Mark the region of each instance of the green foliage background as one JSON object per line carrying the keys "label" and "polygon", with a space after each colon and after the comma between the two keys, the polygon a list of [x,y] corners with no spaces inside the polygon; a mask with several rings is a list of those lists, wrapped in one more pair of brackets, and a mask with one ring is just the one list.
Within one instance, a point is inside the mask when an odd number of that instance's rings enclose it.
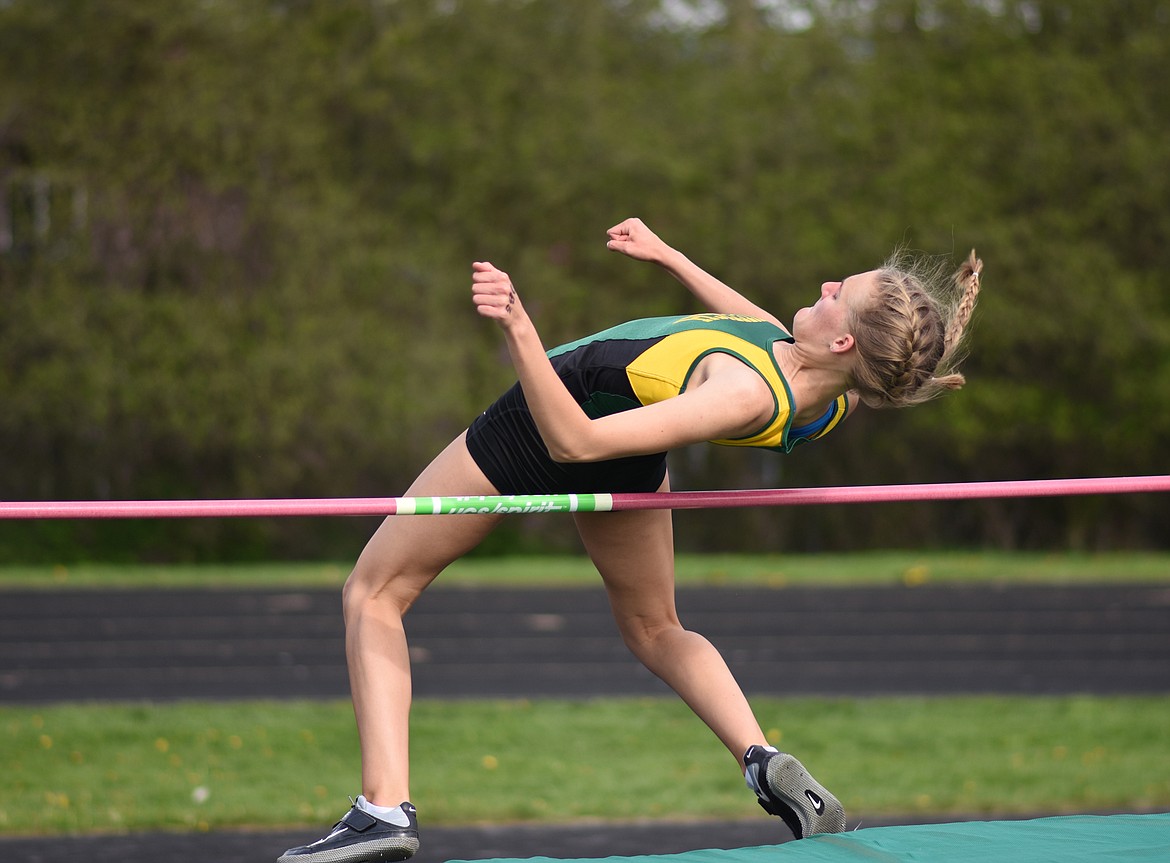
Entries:
{"label": "green foliage background", "polygon": [[[664,274],[605,252],[604,228],[637,214],[695,260],[784,317],[812,300],[822,280],[872,267],[900,245],[956,261],[973,245],[986,260],[985,293],[974,323],[964,392],[916,411],[859,415],[839,436],[788,458],[703,447],[677,454],[671,465],[676,488],[875,483],[1162,473],[1170,437],[1170,95],[1170,4],[1161,0],[731,0],[706,2],[515,0],[4,0],[0,19],[0,496],[11,499],[393,495],[513,377],[497,336],[467,303],[469,261],[489,258],[513,274],[550,345],[631,317],[693,309],[693,302]],[[1167,546],[1165,498],[1130,498],[679,514],[680,545],[697,550],[813,550],[906,545],[1104,548]],[[36,523],[0,524],[0,559],[351,557],[372,526],[366,520],[310,522]],[[487,550],[559,549],[571,542],[567,521],[533,518],[509,526]]]}

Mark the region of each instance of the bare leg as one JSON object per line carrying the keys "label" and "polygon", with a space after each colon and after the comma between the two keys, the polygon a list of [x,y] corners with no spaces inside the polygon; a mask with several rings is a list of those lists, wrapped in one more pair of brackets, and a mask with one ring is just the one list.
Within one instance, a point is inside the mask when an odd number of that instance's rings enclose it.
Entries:
{"label": "bare leg", "polygon": [[[501,520],[501,515],[457,515],[453,516],[392,516],[386,519],[367,544],[346,583],[343,593],[349,677],[361,748],[363,795],[373,803],[391,807],[409,799],[408,727],[411,698],[411,679],[407,643],[402,618],[424,589],[448,564],[475,547]],[[407,492],[408,496],[497,493],[471,458],[462,435],[450,444],[423,472]]]}
{"label": "bare leg", "polygon": [[669,685],[724,743],[742,772],[742,756],[750,745],[765,743],[764,735],[745,696],[718,651],[703,636],[683,629],[675,609],[673,534],[669,510],[610,513],[582,513],[575,516],[578,530],[587,550],[605,582],[613,613],[626,644],[644,665]]}

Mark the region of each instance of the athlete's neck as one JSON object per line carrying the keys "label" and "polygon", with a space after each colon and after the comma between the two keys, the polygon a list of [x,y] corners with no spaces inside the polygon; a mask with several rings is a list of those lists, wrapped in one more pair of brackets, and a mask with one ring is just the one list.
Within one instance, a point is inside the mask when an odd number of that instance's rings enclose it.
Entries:
{"label": "athlete's neck", "polygon": [[778,342],[773,345],[774,355],[792,393],[794,422],[798,425],[813,421],[822,415],[832,402],[849,389],[849,380],[838,356],[827,352],[823,355],[810,352],[796,342]]}

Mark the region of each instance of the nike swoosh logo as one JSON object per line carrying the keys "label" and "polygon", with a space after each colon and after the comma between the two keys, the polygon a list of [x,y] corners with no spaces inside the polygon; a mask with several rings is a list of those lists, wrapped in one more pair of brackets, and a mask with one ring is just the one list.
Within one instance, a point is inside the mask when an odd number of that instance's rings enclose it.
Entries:
{"label": "nike swoosh logo", "polygon": [[767,799],[761,790],[761,784],[759,780],[759,765],[755,764],[751,764],[748,768],[745,777],[748,788],[754,792],[762,799]]}
{"label": "nike swoosh logo", "polygon": [[825,808],[824,800],[821,798],[811,790],[807,789],[803,792],[812,805],[817,815],[823,815]]}
{"label": "nike swoosh logo", "polygon": [[325,837],[324,838],[313,843],[307,847],[311,847],[328,842],[334,838],[345,832],[349,828],[344,826],[335,830]]}

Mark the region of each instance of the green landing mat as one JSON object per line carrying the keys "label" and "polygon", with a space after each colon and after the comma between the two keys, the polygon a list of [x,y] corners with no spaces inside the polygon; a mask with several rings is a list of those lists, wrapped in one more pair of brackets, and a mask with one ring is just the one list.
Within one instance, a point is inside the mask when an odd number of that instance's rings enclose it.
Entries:
{"label": "green landing mat", "polygon": [[[1170,861],[1170,813],[1145,815],[1063,816],[1021,821],[989,821],[871,828],[831,835],[820,835],[784,844],[729,850],[700,850],[678,854],[602,858],[607,861],[626,863],[920,863],[1114,863]],[[554,860],[547,857],[528,858],[528,863]],[[583,860],[561,860],[557,863],[587,863]],[[497,858],[489,863],[518,863]]]}

